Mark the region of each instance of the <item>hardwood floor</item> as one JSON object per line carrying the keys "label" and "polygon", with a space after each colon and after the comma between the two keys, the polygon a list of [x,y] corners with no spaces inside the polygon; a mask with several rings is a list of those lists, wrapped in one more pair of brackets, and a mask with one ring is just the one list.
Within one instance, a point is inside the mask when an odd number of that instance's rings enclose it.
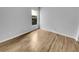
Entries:
{"label": "hardwood floor", "polygon": [[25,34],[21,36],[7,41],[2,43],[0,43],[0,51],[5,52],[25,52],[23,51],[30,52],[75,52],[79,51],[79,43],[77,43],[74,39],[59,35],[60,34],[57,34],[50,32],[40,29],[39,29],[37,30],[36,30],[27,34]]}

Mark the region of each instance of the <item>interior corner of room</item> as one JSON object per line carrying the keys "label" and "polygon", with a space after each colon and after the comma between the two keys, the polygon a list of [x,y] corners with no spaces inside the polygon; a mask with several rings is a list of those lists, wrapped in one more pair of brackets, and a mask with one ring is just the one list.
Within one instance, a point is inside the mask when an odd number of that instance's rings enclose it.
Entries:
{"label": "interior corner of room", "polygon": [[49,32],[55,33],[59,35],[75,39],[77,42],[79,38],[79,7],[0,7],[0,43],[4,42],[17,37],[29,32],[33,31],[37,29],[42,29]]}

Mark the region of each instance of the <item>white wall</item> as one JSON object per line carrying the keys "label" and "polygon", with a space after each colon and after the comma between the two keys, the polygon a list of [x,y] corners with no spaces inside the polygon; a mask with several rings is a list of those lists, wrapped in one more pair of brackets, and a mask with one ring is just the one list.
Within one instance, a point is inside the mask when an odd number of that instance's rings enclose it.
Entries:
{"label": "white wall", "polygon": [[14,7],[14,8],[9,7],[11,8],[5,7],[7,8],[1,8],[0,6],[0,42],[5,41],[9,39],[17,36],[30,31],[36,28],[37,27],[33,28],[35,27],[32,27],[32,19],[31,12],[31,8],[15,7],[17,8]]}
{"label": "white wall", "polygon": [[47,7],[42,7],[44,8],[40,8],[40,27],[47,30],[54,32],[56,32],[67,35],[71,37],[72,37],[76,38],[78,25],[78,10],[79,8],[75,8],[69,7],[71,8],[65,7],[61,8],[63,7],[49,7],[51,8]]}
{"label": "white wall", "polygon": [[77,9],[77,25],[78,23],[77,28],[77,36],[76,36],[78,39],[79,41],[79,6]]}
{"label": "white wall", "polygon": [[8,8],[1,8],[0,6],[0,42],[8,40],[10,38],[12,38],[22,34],[28,32],[37,28],[38,28],[39,24],[40,26],[40,27],[45,29],[47,30],[54,31],[64,34],[75,37],[78,37],[79,35],[79,19],[78,21],[79,17],[79,8],[44,8],[44,7],[40,9],[40,18],[38,17],[40,20],[40,22],[38,19],[38,26],[34,27],[33,28],[31,21],[32,23],[31,14],[31,9],[39,10],[39,8],[30,8],[32,7],[28,8],[10,8],[12,7]]}

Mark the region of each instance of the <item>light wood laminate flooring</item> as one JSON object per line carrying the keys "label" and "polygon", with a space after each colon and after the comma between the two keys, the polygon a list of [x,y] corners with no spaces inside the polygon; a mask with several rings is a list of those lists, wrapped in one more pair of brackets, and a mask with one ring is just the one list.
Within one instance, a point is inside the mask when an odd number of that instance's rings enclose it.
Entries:
{"label": "light wood laminate flooring", "polygon": [[79,44],[76,40],[75,42],[75,39],[74,39],[67,37],[61,35],[46,31],[41,29],[37,29],[37,30],[31,32],[20,36],[16,38],[8,40],[8,41],[1,43],[0,44],[0,51],[5,52],[75,52],[79,51]]}

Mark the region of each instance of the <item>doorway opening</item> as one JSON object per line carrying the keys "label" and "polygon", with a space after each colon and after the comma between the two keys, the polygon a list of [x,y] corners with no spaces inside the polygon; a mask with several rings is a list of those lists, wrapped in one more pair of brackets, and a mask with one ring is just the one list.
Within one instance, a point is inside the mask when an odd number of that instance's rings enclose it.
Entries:
{"label": "doorway opening", "polygon": [[37,20],[38,12],[36,10],[32,10],[32,25],[37,25]]}

